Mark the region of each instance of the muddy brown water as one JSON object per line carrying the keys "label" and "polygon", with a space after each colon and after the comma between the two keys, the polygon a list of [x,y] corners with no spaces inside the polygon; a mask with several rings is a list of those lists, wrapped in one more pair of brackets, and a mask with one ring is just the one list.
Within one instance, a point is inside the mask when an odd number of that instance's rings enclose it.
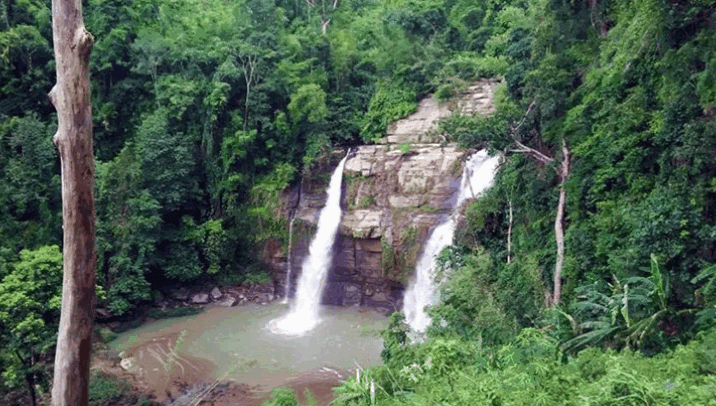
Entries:
{"label": "muddy brown water", "polygon": [[[131,360],[130,373],[147,388],[154,392],[159,402],[178,397],[179,390],[176,384],[209,384],[216,380],[237,383],[233,390],[225,390],[227,404],[260,405],[272,389],[281,386],[292,387],[302,399],[305,388],[309,389],[319,404],[327,404],[334,397],[330,389],[358,367],[363,368],[379,364],[382,345],[378,332],[388,324],[385,316],[369,309],[322,306],[322,322],[313,330],[301,337],[293,337],[274,334],[268,326],[271,321],[288,313],[289,305],[277,303],[264,306],[252,304],[230,308],[213,307],[198,315],[156,321],[123,333],[110,344],[111,351]],[[239,396],[233,401],[228,400],[233,396]]]}

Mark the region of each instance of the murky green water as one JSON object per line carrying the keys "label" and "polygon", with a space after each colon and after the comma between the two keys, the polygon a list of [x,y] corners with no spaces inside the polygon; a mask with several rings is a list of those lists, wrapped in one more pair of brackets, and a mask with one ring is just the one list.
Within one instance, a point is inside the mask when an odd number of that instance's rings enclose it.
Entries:
{"label": "murky green water", "polygon": [[[268,326],[269,321],[288,313],[288,305],[276,303],[267,306],[251,305],[228,308],[219,307],[211,308],[199,315],[157,321],[122,334],[109,345],[114,351],[127,350],[166,337],[176,337],[182,330],[186,330],[186,336],[179,352],[208,360],[216,365],[209,378],[222,378],[231,379],[251,385],[258,385],[267,390],[284,384],[300,373],[323,367],[338,369],[354,368],[356,364],[365,367],[379,364],[382,341],[377,333],[388,323],[386,317],[371,310],[361,310],[356,308],[322,307],[323,321],[313,330],[301,337],[280,336],[272,333]],[[256,362],[252,367],[246,367],[250,361]]]}

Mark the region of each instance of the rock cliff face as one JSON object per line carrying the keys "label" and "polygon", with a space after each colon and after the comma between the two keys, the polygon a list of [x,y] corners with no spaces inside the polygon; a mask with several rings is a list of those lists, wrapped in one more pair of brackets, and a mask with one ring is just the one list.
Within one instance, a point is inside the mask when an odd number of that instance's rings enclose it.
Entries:
{"label": "rock cliff face", "polygon": [[[362,146],[352,150],[345,166],[342,199],[343,214],[338,237],[334,247],[335,253],[323,299],[323,304],[371,306],[391,310],[400,308],[404,289],[411,275],[423,243],[428,237],[430,231],[448,215],[456,200],[465,152],[454,146],[442,144],[443,138],[436,130],[436,122],[457,109],[469,114],[492,112],[495,81],[484,80],[471,87],[450,103],[439,104],[432,98],[423,99],[417,112],[392,124],[381,144]],[[326,166],[325,182],[321,182],[321,176],[317,176],[286,193],[287,215],[295,215],[295,220],[291,259],[291,291],[292,295],[321,209],[325,202],[325,185],[332,169],[345,152],[337,152],[334,157],[335,163]],[[275,253],[269,260],[273,272],[277,295],[284,291],[288,258]]]}

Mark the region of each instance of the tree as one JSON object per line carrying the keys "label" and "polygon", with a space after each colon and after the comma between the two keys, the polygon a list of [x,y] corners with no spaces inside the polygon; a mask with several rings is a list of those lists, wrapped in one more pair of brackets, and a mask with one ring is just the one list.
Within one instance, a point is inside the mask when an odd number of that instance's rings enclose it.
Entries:
{"label": "tree", "polygon": [[89,59],[94,39],[84,27],[82,15],[82,2],[78,0],[52,0],[52,23],[57,82],[48,95],[58,113],[58,130],[54,137],[61,161],[62,198],[63,206],[63,298],[55,361],[52,401],[52,405],[88,405],[89,371],[92,333],[95,307],[95,268],[96,256],[95,247],[94,164],[89,79]]}
{"label": "tree", "polygon": [[[555,157],[547,156],[539,150],[543,145],[542,137],[538,130],[539,126],[534,122],[539,114],[535,112],[536,101],[532,101],[521,119],[517,121],[519,109],[516,104],[512,103],[507,104],[497,111],[495,115],[488,117],[455,115],[442,124],[442,128],[461,142],[468,145],[473,144],[481,140],[488,143],[491,148],[509,152],[522,154],[535,160],[539,165],[550,166],[555,164]],[[570,174],[570,153],[566,141],[562,137],[561,142],[561,161],[556,171],[559,182],[559,198],[554,222],[555,238],[557,247],[555,265],[553,276],[554,285],[551,297],[546,293],[551,306],[557,305],[561,300],[561,285],[562,271],[565,255],[564,232],[564,220],[567,198],[565,184]],[[512,250],[512,224],[510,220],[508,231],[508,251]],[[513,208],[510,202],[509,209],[511,214]]]}
{"label": "tree", "polygon": [[3,344],[1,351],[7,351],[10,363],[4,363],[2,377],[10,386],[18,385],[24,380],[27,385],[33,406],[36,404],[35,384],[44,385],[47,381],[45,373],[49,369],[48,356],[55,343],[61,299],[60,283],[62,278],[62,255],[55,245],[42,247],[32,251],[24,250],[20,252],[20,261],[12,266],[12,271],[0,281],[0,340]]}
{"label": "tree", "polygon": [[[559,198],[554,226],[557,247],[555,267],[553,278],[553,293],[550,301],[552,306],[559,304],[561,300],[561,277],[565,254],[564,239],[564,215],[566,208],[566,196],[565,183],[569,175],[570,167],[570,153],[565,140],[563,138],[561,143],[562,151],[562,161],[557,172],[560,184],[559,187]],[[530,113],[534,105],[533,101],[528,108],[521,122],[514,126],[509,135],[515,146],[511,151],[525,154],[532,157],[543,164],[547,164],[551,163],[555,160],[543,154],[539,151],[526,145],[520,141],[518,136],[520,128]]]}

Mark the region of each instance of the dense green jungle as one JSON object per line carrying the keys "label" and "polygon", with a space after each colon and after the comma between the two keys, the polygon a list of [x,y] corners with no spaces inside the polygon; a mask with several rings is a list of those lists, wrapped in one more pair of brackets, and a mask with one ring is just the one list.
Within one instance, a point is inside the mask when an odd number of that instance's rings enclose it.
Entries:
{"label": "dense green jungle", "polygon": [[[225,284],[264,279],[259,248],[271,239],[285,240],[287,227],[278,196],[327,159],[333,149],[372,143],[383,136],[389,123],[416,110],[418,100],[430,93],[446,101],[479,78],[503,78],[496,95],[496,112],[488,117],[452,116],[440,123],[447,140],[468,150],[486,148],[505,157],[491,190],[468,207],[453,244],[441,253],[443,301],[429,310],[434,322],[421,344],[411,344],[402,315],[394,312],[384,333],[383,363],[335,388],[337,405],[716,405],[716,0],[84,0],[85,25],[96,39],[90,58],[96,162],[98,304],[116,315],[131,315],[141,304],[153,301],[158,286],[209,280]],[[52,143],[57,115],[46,97],[55,80],[49,0],[0,0],[0,396],[29,391],[47,399],[60,311],[62,222],[58,153]],[[99,378],[92,381],[92,405],[106,405],[128,400],[123,388]],[[290,390],[277,390],[270,405],[298,405]],[[564,225],[563,255],[559,255],[554,221]],[[553,294],[556,262],[561,262],[561,297]],[[564,196],[564,218],[557,219]]]}

